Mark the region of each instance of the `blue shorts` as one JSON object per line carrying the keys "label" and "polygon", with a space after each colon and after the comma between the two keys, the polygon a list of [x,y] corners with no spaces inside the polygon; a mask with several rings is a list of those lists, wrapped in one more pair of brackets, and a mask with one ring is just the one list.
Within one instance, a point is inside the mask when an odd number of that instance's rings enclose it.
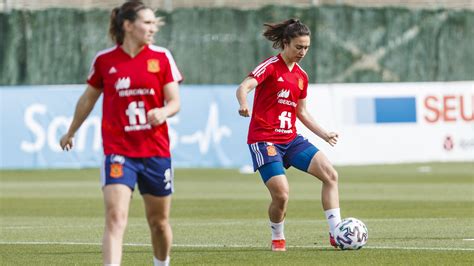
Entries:
{"label": "blue shorts", "polygon": [[[249,144],[249,149],[250,149],[253,162],[254,170],[255,171],[259,170],[265,183],[271,176],[278,174],[284,174],[283,166],[285,168],[292,166],[306,172],[313,157],[319,150],[305,138],[299,135],[297,137],[287,144],[275,144],[268,142],[260,142]],[[280,162],[278,164],[274,162]]]}
{"label": "blue shorts", "polygon": [[122,184],[127,186],[133,191],[137,183],[140,193],[141,194],[150,194],[156,196],[167,196],[173,193],[174,189],[173,184],[173,171],[171,165],[171,159],[162,157],[133,158],[119,155],[107,155],[105,157],[104,164],[101,169],[102,187],[111,184]]}

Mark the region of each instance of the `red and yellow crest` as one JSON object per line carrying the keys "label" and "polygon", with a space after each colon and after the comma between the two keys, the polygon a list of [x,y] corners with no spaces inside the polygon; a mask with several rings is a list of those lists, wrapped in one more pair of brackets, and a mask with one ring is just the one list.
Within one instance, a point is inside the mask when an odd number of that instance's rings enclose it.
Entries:
{"label": "red and yellow crest", "polygon": [[304,83],[303,79],[299,78],[298,81],[298,88],[301,90],[305,89],[304,88]]}
{"label": "red and yellow crest", "polygon": [[277,154],[277,152],[275,146],[271,145],[270,145],[268,146],[267,147],[267,152],[268,156],[276,156]]}
{"label": "red and yellow crest", "polygon": [[158,73],[160,71],[159,60],[155,59],[151,59],[147,60],[147,70],[152,73]]}
{"label": "red and yellow crest", "polygon": [[112,165],[111,163],[110,173],[110,177],[115,178],[119,178],[123,176],[123,165],[118,163],[113,163]]}

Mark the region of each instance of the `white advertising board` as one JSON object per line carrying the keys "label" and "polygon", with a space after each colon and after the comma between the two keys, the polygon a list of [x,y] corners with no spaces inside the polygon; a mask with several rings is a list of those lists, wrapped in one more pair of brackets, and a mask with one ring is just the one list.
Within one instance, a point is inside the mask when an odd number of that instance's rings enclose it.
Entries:
{"label": "white advertising board", "polygon": [[298,131],[319,147],[330,159],[334,164],[359,164],[404,163],[435,161],[474,161],[474,81],[460,82],[393,83],[347,84],[323,84],[311,85],[308,92],[307,107],[318,123],[323,126],[326,130],[338,132],[340,136],[339,142],[335,147],[331,147],[298,123]]}

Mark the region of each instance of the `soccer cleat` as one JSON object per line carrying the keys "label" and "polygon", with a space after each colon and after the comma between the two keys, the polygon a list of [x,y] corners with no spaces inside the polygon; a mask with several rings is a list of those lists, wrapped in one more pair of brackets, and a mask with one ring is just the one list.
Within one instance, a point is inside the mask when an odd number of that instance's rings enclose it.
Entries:
{"label": "soccer cleat", "polygon": [[272,240],[272,251],[286,251],[286,243],[285,239],[281,239],[277,240]]}
{"label": "soccer cleat", "polygon": [[333,246],[335,248],[339,248],[332,234],[330,232],[329,234],[329,239],[331,246]]}

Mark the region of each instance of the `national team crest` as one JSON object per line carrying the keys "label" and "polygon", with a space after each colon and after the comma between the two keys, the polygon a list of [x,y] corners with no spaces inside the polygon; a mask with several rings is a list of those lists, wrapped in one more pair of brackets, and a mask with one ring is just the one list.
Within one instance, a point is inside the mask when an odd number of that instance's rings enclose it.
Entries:
{"label": "national team crest", "polygon": [[152,73],[158,73],[160,71],[159,60],[155,59],[151,59],[147,60],[147,70]]}
{"label": "national team crest", "polygon": [[119,163],[114,163],[112,164],[111,165],[110,172],[110,176],[113,178],[119,178],[123,176],[123,165]]}
{"label": "national team crest", "polygon": [[298,88],[301,90],[305,89],[304,88],[304,84],[303,79],[299,78],[298,81]]}
{"label": "national team crest", "polygon": [[270,145],[268,146],[267,147],[267,152],[268,156],[276,156],[277,154],[277,152],[275,146],[271,145]]}

